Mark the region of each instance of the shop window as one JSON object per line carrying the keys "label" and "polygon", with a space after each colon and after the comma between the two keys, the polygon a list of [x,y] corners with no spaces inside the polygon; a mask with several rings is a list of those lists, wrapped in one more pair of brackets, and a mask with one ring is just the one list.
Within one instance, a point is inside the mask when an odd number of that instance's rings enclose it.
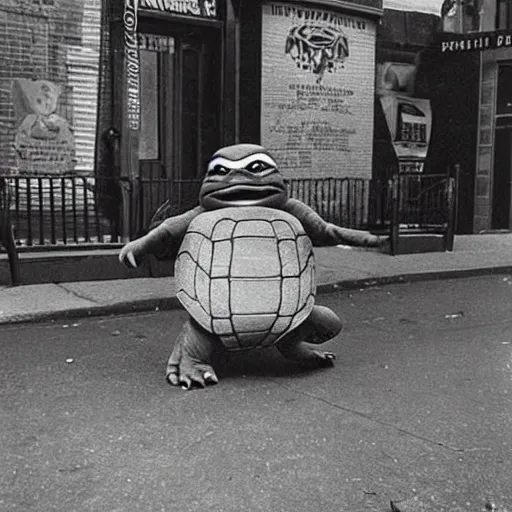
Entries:
{"label": "shop window", "polygon": [[497,0],[496,19],[496,28],[499,30],[512,29],[512,2],[509,0]]}
{"label": "shop window", "polygon": [[497,115],[512,115],[512,62],[507,64],[503,64],[499,66],[498,75],[497,111]]}
{"label": "shop window", "polygon": [[142,160],[155,160],[159,158],[159,102],[158,79],[158,53],[154,51],[140,50],[140,66],[141,70],[140,74],[141,106],[141,122],[139,152],[139,158]]}

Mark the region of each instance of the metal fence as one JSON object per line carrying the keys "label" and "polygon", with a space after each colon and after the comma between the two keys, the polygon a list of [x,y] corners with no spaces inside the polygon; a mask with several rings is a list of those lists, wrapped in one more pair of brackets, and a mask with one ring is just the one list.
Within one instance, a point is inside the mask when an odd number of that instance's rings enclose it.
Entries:
{"label": "metal fence", "polygon": [[431,230],[436,231],[446,226],[450,219],[449,214],[449,190],[451,177],[446,175],[420,175],[411,173],[398,175],[393,179],[398,201],[396,206],[398,225],[406,228],[427,231]]}
{"label": "metal fence", "polygon": [[[74,175],[68,176],[26,177],[0,176],[4,191],[3,210],[7,209],[14,228],[17,247],[43,248],[85,245],[119,244],[144,232],[158,207],[168,199],[168,215],[178,214],[196,205],[201,180],[138,179],[132,182]],[[288,184],[290,196],[300,200],[312,207],[326,220],[341,226],[359,229],[389,229],[395,212],[395,223],[406,226],[415,226],[419,229],[433,229],[445,227],[449,218],[446,175],[402,175],[393,180],[378,180],[343,178],[290,179]]]}
{"label": "metal fence", "polygon": [[95,190],[96,180],[87,176],[33,177],[4,177],[9,195],[9,213],[13,224],[17,246],[52,246],[72,244],[108,243],[117,240],[116,229],[111,221],[100,212]]}

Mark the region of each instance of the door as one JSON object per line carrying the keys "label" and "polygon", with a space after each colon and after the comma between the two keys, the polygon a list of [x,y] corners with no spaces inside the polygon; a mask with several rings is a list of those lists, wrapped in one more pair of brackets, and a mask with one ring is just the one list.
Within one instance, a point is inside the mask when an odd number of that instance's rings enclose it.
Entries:
{"label": "door", "polygon": [[495,138],[495,151],[493,181],[492,214],[492,229],[509,229],[512,227],[511,222],[511,193],[512,171],[512,127],[497,127]]}
{"label": "door", "polygon": [[193,29],[146,21],[142,23],[139,44],[141,72],[141,124],[139,150],[139,159],[141,182],[142,224],[146,226],[155,210],[164,202],[169,200],[173,215],[194,207],[197,203],[199,188],[209,156],[219,147],[221,139],[220,128],[221,67],[220,58],[220,34],[211,28]]}

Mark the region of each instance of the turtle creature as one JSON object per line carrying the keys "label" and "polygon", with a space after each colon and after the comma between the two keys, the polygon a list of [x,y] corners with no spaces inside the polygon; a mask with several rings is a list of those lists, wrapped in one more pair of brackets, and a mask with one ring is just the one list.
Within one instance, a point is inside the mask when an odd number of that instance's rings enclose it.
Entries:
{"label": "turtle creature", "polygon": [[166,377],[169,383],[189,389],[194,385],[202,386],[217,383],[218,379],[211,363],[212,355],[219,350],[236,351],[275,346],[286,358],[307,364],[332,365],[335,354],[318,350],[313,346],[334,338],[342,329],[341,320],[329,308],[315,304],[315,268],[313,246],[344,244],[366,246],[380,246],[385,239],[365,231],[342,228],[324,220],[312,209],[300,201],[288,197],[286,183],[270,153],[261,146],[253,144],[239,144],[219,149],[210,159],[199,195],[199,205],[183,214],[167,218],[144,236],[125,245],[119,255],[119,260],[129,266],[136,267],[147,253],[162,254],[170,247],[179,247],[175,265],[177,296],[190,315],[176,341],[167,364]]}

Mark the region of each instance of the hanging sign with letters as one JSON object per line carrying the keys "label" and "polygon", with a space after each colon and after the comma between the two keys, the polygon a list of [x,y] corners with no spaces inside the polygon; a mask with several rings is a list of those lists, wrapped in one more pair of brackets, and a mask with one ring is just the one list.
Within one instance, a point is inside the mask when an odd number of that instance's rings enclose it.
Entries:
{"label": "hanging sign with letters", "polygon": [[502,48],[512,47],[512,31],[497,31],[493,32],[479,32],[463,35],[452,35],[448,38],[438,42],[438,48],[441,53],[450,53],[474,51],[491,50]]}
{"label": "hanging sign with letters", "polygon": [[137,6],[138,0],[125,0],[124,13],[123,19],[124,23],[125,59],[126,93],[125,97],[126,113],[130,130],[138,131],[140,124],[140,68],[137,31]]}
{"label": "hanging sign with letters", "polygon": [[216,4],[216,0],[140,0],[140,7],[144,9],[187,15],[198,16],[210,18],[215,18],[217,14]]}

